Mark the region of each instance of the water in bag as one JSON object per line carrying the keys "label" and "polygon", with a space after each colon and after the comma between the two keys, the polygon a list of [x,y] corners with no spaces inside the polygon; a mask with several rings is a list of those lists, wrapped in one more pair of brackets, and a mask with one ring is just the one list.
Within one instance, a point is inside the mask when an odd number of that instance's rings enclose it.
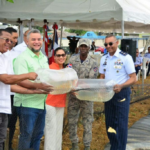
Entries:
{"label": "water in bag", "polygon": [[77,74],[75,70],[71,68],[66,68],[59,70],[49,69],[45,69],[41,68],[43,69],[39,69],[35,72],[39,75],[38,76],[35,82],[42,82],[53,86],[53,90],[54,89],[50,94],[54,95],[67,93],[71,91],[71,90],[75,88],[78,80],[78,78]]}
{"label": "water in bag", "polygon": [[75,90],[76,97],[81,100],[93,101],[98,102],[104,102],[108,101],[113,97],[114,93],[113,88],[116,83],[112,80],[102,79],[79,79],[76,87]]}

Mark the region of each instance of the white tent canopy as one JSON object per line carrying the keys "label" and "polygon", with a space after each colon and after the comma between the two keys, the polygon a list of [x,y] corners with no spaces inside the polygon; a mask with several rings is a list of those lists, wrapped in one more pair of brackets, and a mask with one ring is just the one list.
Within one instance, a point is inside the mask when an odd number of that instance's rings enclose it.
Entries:
{"label": "white tent canopy", "polygon": [[121,20],[125,21],[125,29],[132,30],[136,31],[136,29],[140,30],[141,32],[145,30],[146,32],[150,32],[149,26],[150,22],[150,0],[92,0],[14,0],[13,4],[4,0],[0,0],[0,21],[2,22],[16,24],[17,19],[19,18],[24,21],[22,23],[26,25],[29,20],[34,19],[34,25],[38,25],[43,26],[43,19],[47,19],[50,25],[56,22],[65,26],[65,27],[76,28],[81,29],[79,28],[90,29],[105,30],[109,30],[113,31],[121,28]]}

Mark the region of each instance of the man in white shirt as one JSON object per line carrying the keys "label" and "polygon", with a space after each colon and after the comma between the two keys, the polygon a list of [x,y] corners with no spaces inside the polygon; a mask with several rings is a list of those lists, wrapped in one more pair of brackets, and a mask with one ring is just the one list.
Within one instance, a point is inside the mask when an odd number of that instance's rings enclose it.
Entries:
{"label": "man in white shirt", "polygon": [[27,34],[28,34],[30,30],[28,30],[24,32],[24,41],[20,44],[14,47],[13,46],[12,52],[16,52],[17,55],[18,53],[18,55],[22,53],[22,52],[26,50],[27,46]]}
{"label": "man in white shirt", "polygon": [[10,45],[10,49],[11,49],[17,45],[18,39],[18,35],[17,30],[11,27],[7,27],[6,30],[8,32],[11,34],[11,38],[12,42]]}
{"label": "man in white shirt", "polygon": [[3,143],[6,137],[6,133],[8,120],[7,114],[11,114],[11,109],[10,94],[10,90],[14,92],[25,94],[26,93],[30,94],[37,93],[41,93],[41,91],[33,90],[33,91],[22,87],[17,85],[12,85],[21,81],[29,79],[30,80],[35,80],[37,76],[37,74],[33,72],[25,74],[17,75],[10,75],[11,70],[10,67],[8,58],[3,54],[9,49],[11,44],[12,44],[11,38],[11,34],[7,32],[8,31],[4,29],[0,29],[0,53],[2,53],[0,56],[0,96],[1,94],[0,99],[0,150],[3,150]]}
{"label": "man in white shirt", "polygon": [[[14,74],[13,67],[13,60],[24,51],[27,47],[26,42],[27,42],[27,38],[26,37],[28,33],[31,30],[27,30],[24,34],[24,42],[23,42],[20,44],[16,46],[15,46],[17,43],[17,39],[18,35],[17,30],[16,30],[12,28],[6,28],[6,30],[10,33],[12,37],[11,38],[13,42],[10,45],[9,51],[8,51],[4,54],[8,57],[10,64],[11,74]],[[11,102],[12,114],[7,116],[9,117],[8,118],[9,122],[8,120],[9,136],[9,150],[13,150],[12,147],[12,140],[14,135],[16,122],[17,122],[17,115],[15,107],[13,106],[14,96],[15,93],[11,92]]]}

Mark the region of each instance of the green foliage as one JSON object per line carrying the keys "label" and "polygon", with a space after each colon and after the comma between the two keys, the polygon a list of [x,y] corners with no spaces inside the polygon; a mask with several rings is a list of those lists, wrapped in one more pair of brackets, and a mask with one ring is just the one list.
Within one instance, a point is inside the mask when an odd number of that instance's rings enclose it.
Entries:
{"label": "green foliage", "polygon": [[13,3],[15,2],[12,0],[7,0],[8,2]]}
{"label": "green foliage", "polygon": [[71,29],[65,29],[65,31],[71,33],[75,33],[80,36],[84,35],[87,31],[83,30],[79,30]]}
{"label": "green foliage", "polygon": [[42,32],[43,34],[43,27],[35,26],[34,27],[34,28],[39,30],[41,34]]}

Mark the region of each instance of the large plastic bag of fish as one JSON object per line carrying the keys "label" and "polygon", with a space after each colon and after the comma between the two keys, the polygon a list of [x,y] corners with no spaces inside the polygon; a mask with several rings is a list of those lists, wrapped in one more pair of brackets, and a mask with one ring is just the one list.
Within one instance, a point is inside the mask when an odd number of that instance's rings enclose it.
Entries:
{"label": "large plastic bag of fish", "polygon": [[53,86],[53,91],[49,93],[53,95],[54,95],[67,93],[71,91],[71,90],[75,88],[78,80],[78,78],[77,74],[75,70],[71,68],[66,68],[59,70],[49,69],[45,69],[41,68],[43,69],[38,69],[36,72],[38,75],[37,79],[34,81],[39,83],[40,82],[48,84],[52,86]]}
{"label": "large plastic bag of fish", "polygon": [[77,85],[75,89],[75,94],[78,99],[83,100],[99,102],[105,102],[110,100],[114,95],[114,93],[113,88],[116,83],[114,82],[116,81],[104,79],[79,79]]}

